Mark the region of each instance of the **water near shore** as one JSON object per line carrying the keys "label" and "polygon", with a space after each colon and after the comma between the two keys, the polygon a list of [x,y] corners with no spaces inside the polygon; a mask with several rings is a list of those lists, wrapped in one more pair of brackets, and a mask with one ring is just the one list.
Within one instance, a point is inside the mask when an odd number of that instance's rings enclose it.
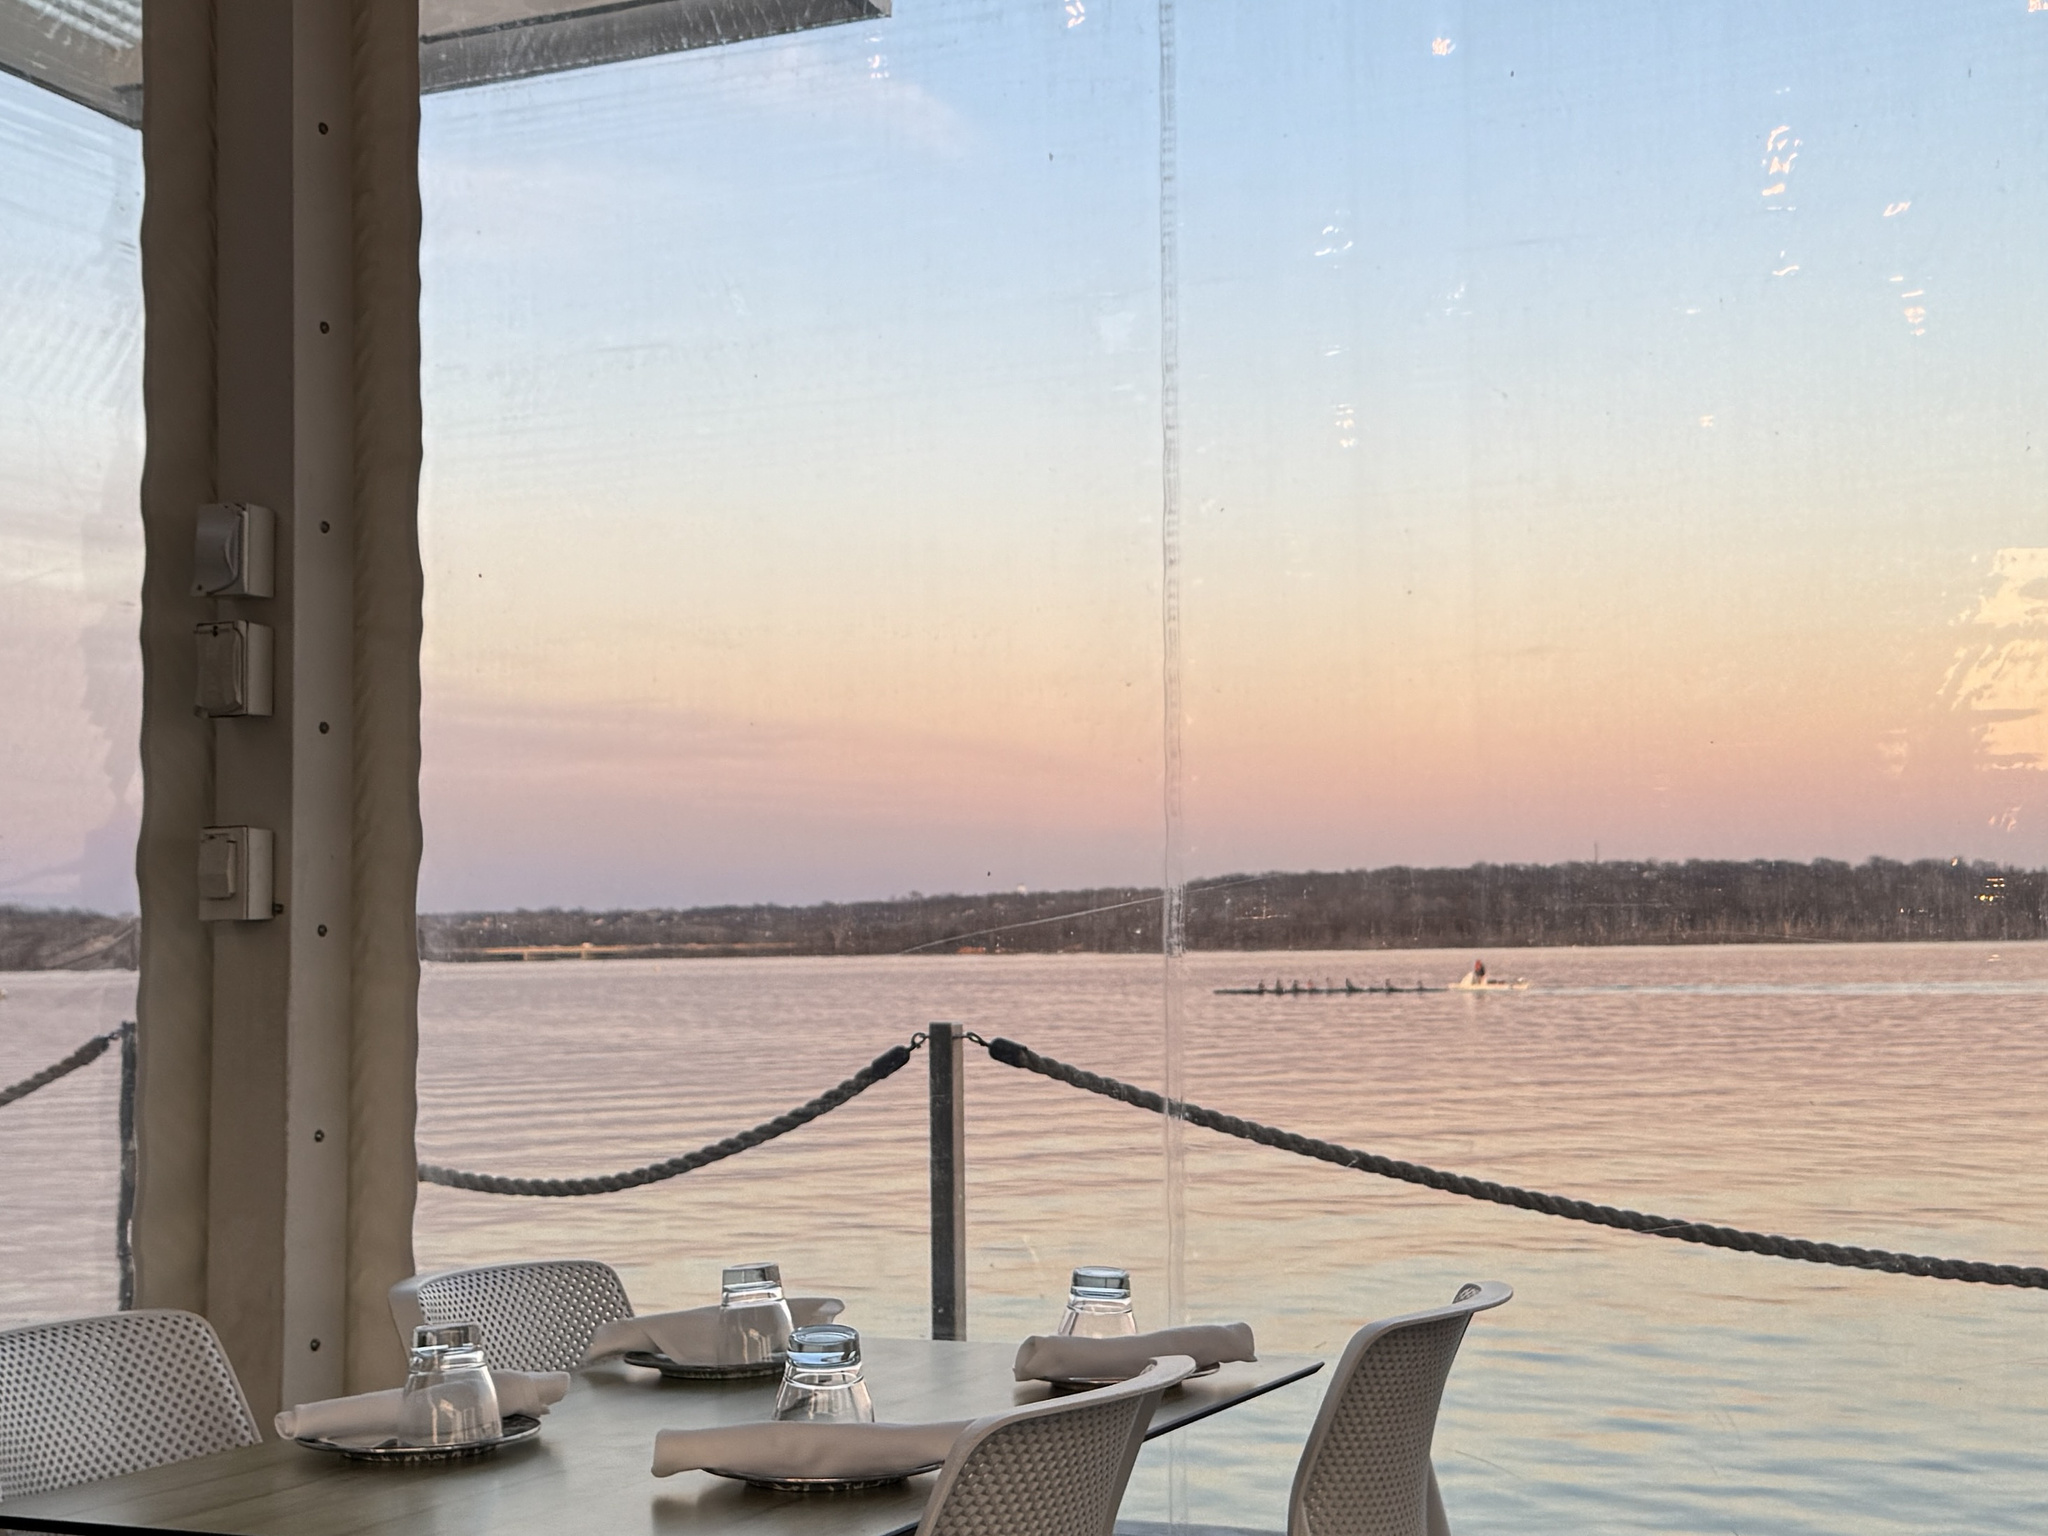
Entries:
{"label": "water near shore", "polygon": [[[1475,1324],[1447,1396],[1436,1456],[1455,1523],[1465,1532],[2034,1533],[2048,1527],[2048,1295],[1824,1269],[1607,1232],[1416,1190],[1190,1130],[1186,1142],[1187,1276],[1193,1316],[1251,1318],[1266,1348],[1333,1352],[1360,1321],[1442,1300],[1465,1278],[1509,1279],[1518,1299]],[[1667,1214],[1896,1249],[2037,1264],[2048,1254],[2048,944],[1514,951],[1489,958],[1536,985],[1516,995],[1262,998],[1211,994],[1267,978],[1449,981],[1471,961],[1460,954],[1199,955],[1190,960],[1183,1029],[1186,1094],[1200,1103],[1415,1161]],[[1140,956],[629,962],[429,967],[423,995],[421,1155],[435,1162],[514,1175],[606,1172],[704,1144],[803,1100],[935,1017],[1147,1084],[1161,1077],[1160,962]],[[421,1265],[584,1253],[615,1262],[643,1310],[709,1300],[721,1261],[774,1255],[795,1285],[845,1294],[851,1320],[876,1333],[920,1331],[925,1314],[922,1062],[823,1121],[712,1169],[618,1196],[541,1202],[423,1189],[417,1229]],[[970,1064],[971,1332],[1005,1338],[1051,1326],[1071,1263],[1128,1261],[1152,1321],[1163,1304],[1164,1204],[1159,1120],[976,1057]],[[111,1305],[114,1072],[110,1059],[0,1112],[0,1322]],[[1321,1391],[1310,1382],[1174,1436],[1189,1473],[1192,1519],[1278,1528],[1300,1438]],[[24,1076],[127,1012],[132,976],[48,973],[0,978],[0,1082]],[[1151,1449],[1126,1511],[1165,1513],[1164,1451]]]}

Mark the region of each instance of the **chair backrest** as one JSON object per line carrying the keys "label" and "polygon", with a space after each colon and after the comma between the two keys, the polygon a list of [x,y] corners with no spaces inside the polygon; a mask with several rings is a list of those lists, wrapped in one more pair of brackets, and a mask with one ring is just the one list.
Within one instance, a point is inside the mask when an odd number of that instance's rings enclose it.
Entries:
{"label": "chair backrest", "polygon": [[480,1326],[483,1352],[493,1368],[536,1371],[573,1370],[579,1364],[595,1332],[603,1323],[634,1315],[618,1274],[600,1261],[558,1260],[493,1265],[412,1276],[392,1287],[388,1298],[402,1341],[410,1347],[413,1327],[470,1321]]}
{"label": "chair backrest", "polygon": [[1143,1374],[1117,1385],[1040,1402],[972,1421],[956,1440],[926,1505],[916,1536],[1111,1536],[1119,1505],[1160,1394],[1196,1369],[1191,1357],[1171,1356],[1154,1361]]}
{"label": "chair backrest", "polygon": [[1502,1282],[1463,1285],[1450,1306],[1371,1323],[1353,1336],[1336,1368],[1298,1466],[1289,1503],[1288,1536],[1439,1536],[1446,1530],[1429,1455],[1443,1388],[1473,1313],[1506,1303],[1514,1293]]}
{"label": "chair backrest", "polygon": [[168,1310],[144,1310],[34,1325],[0,1332],[0,1502],[260,1442],[260,1434],[234,1371],[210,1323],[192,1313]]}

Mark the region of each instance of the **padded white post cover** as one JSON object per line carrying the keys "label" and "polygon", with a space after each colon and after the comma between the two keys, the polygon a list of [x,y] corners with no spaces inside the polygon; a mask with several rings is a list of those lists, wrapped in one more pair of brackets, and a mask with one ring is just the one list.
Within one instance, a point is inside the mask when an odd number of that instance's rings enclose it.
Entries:
{"label": "padded white post cover", "polygon": [[258,1430],[236,1376],[210,1324],[192,1313],[166,1310],[130,1312],[30,1326],[0,1333],[0,1502],[259,1442]]}

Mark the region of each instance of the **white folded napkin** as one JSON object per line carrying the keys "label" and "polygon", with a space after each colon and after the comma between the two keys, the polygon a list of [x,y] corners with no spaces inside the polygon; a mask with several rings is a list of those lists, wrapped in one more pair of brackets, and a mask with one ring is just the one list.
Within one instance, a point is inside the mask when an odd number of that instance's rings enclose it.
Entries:
{"label": "white folded napkin", "polygon": [[[303,1404],[277,1413],[274,1424],[281,1439],[310,1438],[372,1446],[397,1436],[403,1395],[402,1389],[389,1389]],[[538,1417],[567,1393],[570,1378],[567,1372],[491,1371],[502,1417],[517,1414]]]}
{"label": "white folded napkin", "polygon": [[[601,1359],[631,1351],[651,1351],[683,1364],[737,1364],[742,1357],[733,1350],[734,1321],[744,1324],[749,1315],[772,1309],[751,1307],[726,1310],[716,1305],[616,1320],[599,1326],[581,1362],[586,1366]],[[841,1299],[827,1297],[791,1297],[786,1300],[792,1327],[830,1321],[845,1309]]]}
{"label": "white folded napkin", "polygon": [[816,1478],[864,1479],[901,1476],[943,1462],[968,1420],[925,1424],[843,1424],[773,1421],[708,1429],[659,1431],[656,1438],[652,1473],[662,1478],[685,1470],[708,1469],[757,1479]]}
{"label": "white folded napkin", "polygon": [[1140,1374],[1152,1360],[1171,1355],[1192,1356],[1199,1370],[1227,1361],[1250,1361],[1256,1359],[1252,1329],[1244,1322],[1210,1325],[1194,1325],[1120,1337],[1031,1336],[1020,1346],[1013,1369],[1016,1380],[1123,1380]]}

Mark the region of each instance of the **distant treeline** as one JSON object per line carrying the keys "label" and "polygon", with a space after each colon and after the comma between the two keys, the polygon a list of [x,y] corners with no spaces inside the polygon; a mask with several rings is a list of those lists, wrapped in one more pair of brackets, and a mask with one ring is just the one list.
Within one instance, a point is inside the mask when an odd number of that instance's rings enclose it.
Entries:
{"label": "distant treeline", "polygon": [[52,910],[0,905],[0,971],[134,969],[137,963],[137,919],[77,910]]}
{"label": "distant treeline", "polygon": [[[1865,864],[1713,861],[1491,865],[1225,876],[1190,883],[1186,907],[1187,943],[1198,950],[1287,950],[1522,947],[1536,945],[2048,939],[2048,871],[1955,861],[1871,861]],[[878,955],[908,953],[1141,953],[1159,950],[1161,905],[1158,888],[1111,887],[1068,891],[906,897],[868,902],[605,911],[549,909],[428,915],[418,921],[422,955],[435,960],[549,959],[582,956]],[[0,970],[132,967],[135,963],[135,919],[0,906]]]}
{"label": "distant treeline", "polygon": [[[1616,862],[1223,876],[1190,883],[1186,907],[1187,943],[1202,951],[1514,947],[1533,945],[1974,940],[2010,941],[2048,937],[2048,871],[1936,860],[1907,863],[1875,859],[1866,863],[1758,861]],[[1159,949],[1161,903],[1158,888],[1114,887],[1066,891],[908,897],[868,902],[609,911],[557,910],[449,914],[421,918],[422,953],[429,959],[552,958],[588,946],[591,955],[870,955],[912,952],[1145,953]]]}

